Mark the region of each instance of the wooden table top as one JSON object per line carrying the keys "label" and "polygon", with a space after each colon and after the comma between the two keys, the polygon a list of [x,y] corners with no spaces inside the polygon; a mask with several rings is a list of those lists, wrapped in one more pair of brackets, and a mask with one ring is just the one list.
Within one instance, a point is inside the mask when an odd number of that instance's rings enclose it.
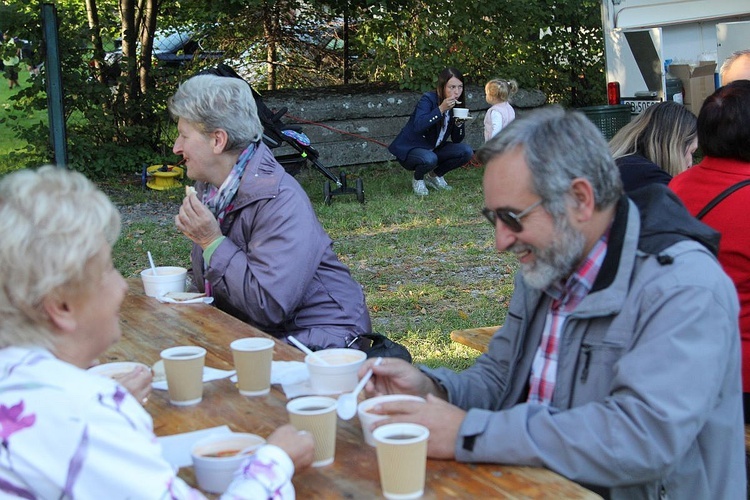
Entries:
{"label": "wooden table top", "polygon": [[[130,290],[121,310],[122,340],[107,351],[100,361],[137,361],[152,365],[158,360],[161,349],[178,345],[198,345],[207,349],[206,366],[222,369],[233,369],[230,342],[236,338],[269,336],[259,330],[209,305],[201,304],[164,304],[144,295],[140,278],[128,279]],[[280,387],[274,385],[269,395],[249,398],[241,395],[229,378],[204,384],[203,402],[195,406],[177,407],[169,404],[166,391],[153,390],[145,409],[153,416],[155,434],[163,436],[226,425],[234,431],[254,433],[266,437],[277,427],[289,422],[285,407],[287,399]],[[428,460],[424,498],[472,498],[482,496],[496,498],[600,498],[591,492],[547,469],[486,464],[468,464],[445,460]],[[381,495],[375,450],[364,442],[359,421],[356,417],[348,421],[338,420],[335,462],[331,465],[319,468],[310,468],[295,475],[293,480],[298,498],[311,499],[377,498]],[[274,360],[303,360],[303,354],[295,348],[277,340],[274,350]],[[180,470],[180,477],[195,485],[191,467]]]}

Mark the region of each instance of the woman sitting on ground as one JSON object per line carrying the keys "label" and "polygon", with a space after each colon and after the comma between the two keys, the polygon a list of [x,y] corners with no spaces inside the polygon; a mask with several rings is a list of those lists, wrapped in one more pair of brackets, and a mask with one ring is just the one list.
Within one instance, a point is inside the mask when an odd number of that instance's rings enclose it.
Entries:
{"label": "woman sitting on ground", "polygon": [[[8,175],[0,182],[0,329],[0,427],[3,441],[0,456],[0,497],[37,498],[148,498],[195,499],[204,497],[177,477],[171,465],[162,456],[159,444],[154,435],[152,419],[134,396],[116,381],[86,371],[121,335],[119,309],[127,291],[127,283],[113,265],[111,251],[120,229],[119,213],[109,199],[81,174],[50,166],[35,171],[23,170]],[[295,468],[310,466],[313,456],[313,438],[285,425],[270,435],[267,444],[243,463],[225,498],[294,498],[294,491],[290,481]]]}
{"label": "woman sitting on ground", "polygon": [[390,145],[388,149],[405,169],[413,172],[412,186],[415,194],[419,196],[428,196],[428,187],[438,190],[452,190],[444,178],[447,173],[468,163],[473,154],[472,148],[463,142],[465,135],[464,120],[453,117],[453,109],[458,106],[465,107],[464,77],[461,72],[454,68],[446,68],[438,76],[437,89],[423,94],[407,123]]}
{"label": "woman sitting on ground", "polygon": [[673,177],[692,166],[693,155],[697,148],[697,120],[694,114],[681,104],[671,101],[665,101],[649,107],[629,123],[621,128],[610,141],[610,150],[619,168],[625,191],[631,191],[652,183],[668,184]]}

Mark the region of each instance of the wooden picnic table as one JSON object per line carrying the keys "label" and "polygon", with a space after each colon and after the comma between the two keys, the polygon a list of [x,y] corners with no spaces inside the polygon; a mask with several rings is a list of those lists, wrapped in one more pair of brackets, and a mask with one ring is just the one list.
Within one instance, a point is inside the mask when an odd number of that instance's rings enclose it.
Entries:
{"label": "wooden picnic table", "polygon": [[[230,341],[244,337],[269,337],[265,333],[207,304],[164,304],[144,295],[140,278],[132,278],[128,280],[130,290],[121,310],[123,338],[103,355],[101,362],[136,361],[151,365],[158,361],[160,350],[177,345],[198,345],[207,349],[206,366],[227,370],[233,368]],[[279,386],[274,385],[269,395],[251,398],[240,395],[234,384],[227,378],[204,384],[203,401],[195,406],[179,407],[169,404],[166,391],[153,390],[145,407],[154,418],[154,431],[159,437],[224,425],[236,432],[251,432],[265,437],[279,426],[289,422],[285,407],[287,398]],[[551,471],[540,468],[461,463],[449,460],[427,460],[425,498],[567,498],[601,498],[590,491]],[[364,442],[359,421],[356,417],[348,421],[338,420],[335,462],[331,465],[319,468],[310,468],[295,475],[293,481],[299,498],[310,499],[379,498],[381,494],[375,450]],[[274,360],[303,360],[303,354],[294,347],[277,340],[274,350]],[[194,486],[192,467],[180,469],[180,476]]]}

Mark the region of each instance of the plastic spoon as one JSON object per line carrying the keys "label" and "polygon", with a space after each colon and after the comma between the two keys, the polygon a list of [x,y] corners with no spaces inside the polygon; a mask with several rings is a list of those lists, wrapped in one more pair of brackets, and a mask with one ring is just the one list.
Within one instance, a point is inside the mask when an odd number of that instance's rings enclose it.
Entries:
{"label": "plastic spoon", "polygon": [[[373,373],[370,368],[359,382],[352,392],[343,394],[338,398],[337,405],[337,413],[340,418],[344,420],[349,420],[355,415],[357,407],[357,399],[358,395],[370,379]],[[383,357],[378,357],[373,366],[379,365],[383,361]]]}
{"label": "plastic spoon", "polygon": [[155,277],[158,273],[157,272],[157,270],[155,265],[150,251],[147,251],[147,255],[152,269],[152,273]]}
{"label": "plastic spoon", "polygon": [[286,338],[293,344],[305,353],[311,356],[317,360],[320,364],[325,365],[331,365],[326,360],[303,344],[291,335]]}

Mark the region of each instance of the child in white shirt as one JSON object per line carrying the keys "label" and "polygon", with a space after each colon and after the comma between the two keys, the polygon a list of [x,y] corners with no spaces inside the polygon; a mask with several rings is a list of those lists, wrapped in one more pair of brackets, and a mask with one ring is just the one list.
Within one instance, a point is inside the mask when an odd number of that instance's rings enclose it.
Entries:
{"label": "child in white shirt", "polygon": [[518,86],[516,80],[496,79],[491,79],[485,86],[486,102],[492,106],[487,110],[484,121],[484,138],[486,142],[493,137],[511,122],[515,119],[515,111],[508,101],[509,98],[518,91]]}

